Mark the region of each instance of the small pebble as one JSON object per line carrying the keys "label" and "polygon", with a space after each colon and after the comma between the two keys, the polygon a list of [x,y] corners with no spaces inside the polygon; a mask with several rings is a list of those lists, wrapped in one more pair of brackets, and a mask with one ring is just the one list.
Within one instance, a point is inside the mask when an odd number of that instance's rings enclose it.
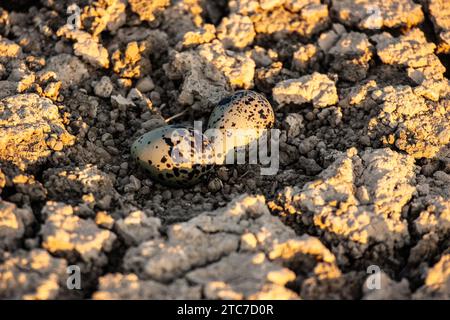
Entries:
{"label": "small pebble", "polygon": [[141,79],[140,79],[136,85],[136,87],[140,92],[145,93],[152,91],[155,87],[153,80],[148,76]]}
{"label": "small pebble", "polygon": [[113,85],[109,77],[105,76],[103,76],[100,81],[97,82],[94,87],[94,91],[95,95],[96,95],[103,98],[108,98],[110,97],[113,90]]}

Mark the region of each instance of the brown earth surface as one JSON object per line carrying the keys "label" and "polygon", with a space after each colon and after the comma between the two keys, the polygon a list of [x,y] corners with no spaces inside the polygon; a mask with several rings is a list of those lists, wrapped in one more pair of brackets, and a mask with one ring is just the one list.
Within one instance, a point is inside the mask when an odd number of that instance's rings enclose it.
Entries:
{"label": "brown earth surface", "polygon": [[[450,49],[450,3],[445,0],[45,0],[37,1],[0,1],[0,299],[58,299],[83,298],[106,299],[450,299]],[[212,110],[221,99],[240,89],[250,89],[265,95],[275,109],[275,128],[280,129],[280,167],[276,175],[260,175],[259,165],[218,165],[197,185],[178,189],[156,183],[131,159],[130,148],[136,137],[168,123],[191,124],[196,120],[206,123]],[[68,290],[66,267],[72,265],[80,266],[82,290]],[[381,269],[381,289],[369,290],[367,269],[374,264]],[[80,7],[79,28],[71,28],[76,19],[67,9],[72,2]]]}

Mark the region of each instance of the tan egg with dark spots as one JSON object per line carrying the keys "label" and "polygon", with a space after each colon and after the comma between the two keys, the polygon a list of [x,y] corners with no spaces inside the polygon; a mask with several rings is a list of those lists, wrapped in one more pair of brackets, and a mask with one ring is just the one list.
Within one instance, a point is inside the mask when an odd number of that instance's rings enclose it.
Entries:
{"label": "tan egg with dark spots", "polygon": [[192,129],[174,125],[170,125],[155,129],[139,137],[133,144],[131,148],[131,153],[133,157],[142,167],[148,171],[153,179],[161,183],[172,186],[187,186],[199,182],[200,178],[212,168],[212,162],[214,153],[210,142],[206,136],[199,132]]}
{"label": "tan egg with dark spots", "polygon": [[[244,90],[235,92],[232,96],[222,99],[213,110],[208,122],[208,128],[206,135],[213,140],[216,151],[223,149],[226,154],[233,148],[246,146],[251,142],[260,138],[267,130],[272,128],[275,121],[275,117],[273,109],[268,100],[262,95],[253,91],[247,90]],[[211,130],[220,130],[223,136],[220,147],[217,144],[217,135],[213,134]]]}

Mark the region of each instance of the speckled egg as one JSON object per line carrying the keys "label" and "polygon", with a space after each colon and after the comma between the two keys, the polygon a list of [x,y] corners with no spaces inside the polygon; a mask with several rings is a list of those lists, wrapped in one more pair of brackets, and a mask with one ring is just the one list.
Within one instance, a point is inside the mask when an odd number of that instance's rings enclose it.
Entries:
{"label": "speckled egg", "polygon": [[[274,110],[268,100],[262,95],[253,91],[247,90],[244,90],[235,92],[232,96],[222,99],[214,109],[208,121],[208,129],[218,129],[224,132],[229,136],[238,131],[232,131],[238,129],[247,130],[252,129],[246,133],[239,133],[240,140],[236,139],[233,146],[229,146],[224,150],[226,154],[230,149],[246,145],[252,141],[258,139],[263,133],[265,129],[269,129],[273,127],[275,120]],[[209,130],[205,133],[208,135]],[[215,140],[213,136],[211,140]]]}
{"label": "speckled egg", "polygon": [[131,153],[138,163],[149,172],[152,178],[164,184],[174,186],[182,186],[191,185],[197,183],[201,177],[212,168],[213,149],[207,137],[201,133],[192,129],[174,125],[170,125],[155,129],[139,137],[133,144],[131,148]]}

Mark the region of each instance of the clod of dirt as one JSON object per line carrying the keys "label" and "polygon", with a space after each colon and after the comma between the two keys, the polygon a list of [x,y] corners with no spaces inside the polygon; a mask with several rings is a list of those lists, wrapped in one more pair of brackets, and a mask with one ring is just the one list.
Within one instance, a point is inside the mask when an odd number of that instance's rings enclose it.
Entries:
{"label": "clod of dirt", "polygon": [[352,27],[356,27],[361,29],[376,30],[384,28],[389,28],[412,27],[422,22],[424,16],[420,5],[411,0],[332,0],[332,10],[336,15],[340,22]]}
{"label": "clod of dirt", "polygon": [[311,75],[307,75],[296,79],[291,79],[279,82],[273,89],[272,93],[275,101],[280,105],[291,104],[301,105],[307,103],[312,103],[314,107],[321,108],[336,104],[338,100],[336,87],[334,81],[327,77],[326,75],[315,72]]}
{"label": "clod of dirt", "polygon": [[150,72],[151,68],[151,64],[149,59],[144,56],[149,53],[149,49],[145,40],[139,43],[135,41],[132,42],[128,43],[126,47],[123,51],[118,49],[113,52],[111,56],[111,61],[113,65],[113,71],[121,77],[124,78],[139,78],[146,74]]}
{"label": "clod of dirt", "polygon": [[162,284],[158,282],[150,280],[141,280],[134,274],[107,274],[99,279],[99,290],[93,294],[93,299],[103,300],[120,299],[172,299],[201,299],[201,286],[189,286],[187,280],[177,280],[170,284]]}
{"label": "clod of dirt", "polygon": [[82,62],[76,57],[72,55],[66,54],[60,54],[49,59],[43,73],[48,72],[54,72],[58,80],[62,82],[63,89],[71,86],[78,85],[84,80],[88,78],[89,74],[87,69],[83,62]]}
{"label": "clod of dirt", "polygon": [[119,236],[123,239],[126,245],[130,246],[134,246],[144,242],[151,239],[156,238],[160,236],[159,229],[161,225],[161,219],[153,217],[149,217],[142,211],[133,211],[126,217],[117,221],[115,225],[115,230]]}
{"label": "clod of dirt", "polygon": [[139,15],[141,20],[150,21],[150,22],[156,19],[155,15],[162,11],[170,4],[170,0],[156,0],[152,1],[140,0],[128,0],[132,11]]}
{"label": "clod of dirt", "polygon": [[284,129],[288,131],[287,132],[288,137],[294,138],[299,135],[301,131],[304,127],[304,119],[301,114],[295,113],[292,113],[288,114],[283,125]]}
{"label": "clod of dirt", "polygon": [[219,71],[196,51],[191,50],[182,52],[173,52],[169,63],[165,69],[167,76],[171,79],[175,80],[182,79],[183,83],[180,89],[177,101],[183,105],[193,105],[197,100],[201,107],[206,108],[216,104],[222,99],[231,93],[231,87],[224,74]]}
{"label": "clod of dirt", "polygon": [[424,238],[428,235],[436,238],[439,242],[443,243],[450,230],[450,202],[448,198],[450,195],[450,175],[449,175],[442,171],[436,171],[431,178],[419,177],[417,186],[418,194],[412,202],[412,213],[418,216],[414,221],[414,227],[416,232],[423,238]]}
{"label": "clod of dirt", "polygon": [[54,199],[61,201],[67,201],[67,194],[71,195],[74,204],[82,200],[90,204],[95,205],[104,210],[111,209],[112,202],[117,196],[113,182],[110,177],[96,167],[91,165],[80,168],[66,168],[48,169],[43,174],[46,180],[45,186],[50,196]]}
{"label": "clod of dirt", "polygon": [[440,97],[445,96],[449,90],[448,80],[444,78],[445,68],[439,59],[434,53],[436,45],[427,41],[423,32],[416,28],[407,33],[406,35],[395,38],[386,32],[372,37],[373,40],[377,42],[376,49],[378,55],[384,64],[404,67],[410,79],[420,86],[414,90],[418,93],[433,101],[438,101]]}
{"label": "clod of dirt", "polygon": [[17,208],[15,204],[6,201],[0,200],[0,251],[6,249],[13,249],[17,247],[28,229],[30,228],[35,219],[33,214],[31,210],[26,208],[22,209]]}
{"label": "clod of dirt", "polygon": [[255,65],[254,61],[242,54],[235,52],[225,50],[224,45],[219,41],[214,41],[211,43],[205,44],[198,47],[198,54],[207,61],[205,62],[210,64],[225,76],[232,88],[240,88],[247,89],[253,86],[253,80]]}
{"label": "clod of dirt", "polygon": [[[298,297],[295,293],[283,287],[289,282],[295,280],[295,273],[289,270],[269,261],[263,253],[252,254],[244,253],[236,253],[234,252],[219,261],[204,268],[200,268],[188,273],[185,277],[192,282],[204,286],[204,292],[207,299],[241,299],[245,298],[250,299],[294,299]],[[241,276],[245,273],[245,277]]]}
{"label": "clod of dirt", "polygon": [[444,146],[450,142],[450,130],[448,123],[450,120],[450,104],[448,100],[442,100],[437,103],[429,101],[414,93],[411,87],[407,86],[390,86],[372,92],[372,99],[381,104],[381,110],[376,116],[369,121],[367,128],[367,133],[369,137],[375,141],[379,141],[385,144],[391,144],[404,151],[416,158],[431,158],[437,155]]}
{"label": "clod of dirt", "polygon": [[65,280],[67,277],[66,270],[67,262],[63,259],[55,258],[42,249],[36,249],[29,251],[19,250],[12,254],[5,254],[0,265],[0,298],[5,299],[23,299],[36,300],[55,299],[61,291],[61,287],[65,284]]}
{"label": "clod of dirt", "polygon": [[22,48],[18,45],[12,41],[5,39],[0,38],[0,63],[5,63],[12,60],[13,59],[18,59],[22,53]]}
{"label": "clod of dirt", "polygon": [[300,46],[298,50],[294,52],[292,59],[292,67],[296,70],[304,72],[315,65],[319,59],[319,49],[317,45],[310,44]]}
{"label": "clod of dirt", "polygon": [[109,98],[114,88],[114,87],[109,77],[104,76],[95,84],[94,89],[94,93],[98,96],[104,98]]}
{"label": "clod of dirt", "polygon": [[334,72],[338,73],[339,77],[345,80],[356,82],[365,79],[369,68],[369,62],[372,57],[373,46],[371,45],[367,36],[363,33],[351,32],[341,36],[337,42],[328,52],[332,60],[331,67]]}
{"label": "clod of dirt", "polygon": [[187,49],[195,47],[201,44],[209,43],[216,38],[216,29],[214,25],[210,24],[205,24],[203,27],[196,30],[185,33],[181,42],[177,44],[176,49]]}
{"label": "clod of dirt", "polygon": [[111,251],[113,243],[116,237],[112,232],[98,228],[94,221],[87,219],[82,219],[75,215],[71,206],[63,203],[47,202],[46,207],[42,208],[47,217],[43,226],[40,232],[42,236],[42,246],[51,253],[65,258],[74,263],[78,258],[85,262],[94,265],[101,266],[107,264],[107,259],[105,253]]}
{"label": "clod of dirt", "polygon": [[413,296],[414,299],[433,299],[446,300],[450,299],[450,254],[444,254],[441,258],[433,267],[427,270],[426,275],[425,283],[423,287],[419,288]]}
{"label": "clod of dirt", "polygon": [[227,17],[225,17],[220,24],[217,29],[217,36],[219,40],[221,40],[225,47],[228,48],[242,49],[252,43],[256,35],[251,19],[249,17],[236,14],[234,14]]}
{"label": "clod of dirt", "polygon": [[106,30],[113,32],[117,31],[120,27],[124,25],[126,21],[126,14],[125,12],[127,4],[127,0],[100,0],[95,2],[94,2],[92,6],[85,6],[80,18],[81,18],[81,22],[85,29],[95,36]]}
{"label": "clod of dirt", "polygon": [[58,107],[49,99],[40,97],[36,94],[22,94],[13,96],[0,100],[0,160],[8,162],[17,166],[23,169],[31,165],[38,165],[44,162],[51,154],[52,150],[61,151],[64,147],[74,143],[74,137],[66,130],[59,113]]}
{"label": "clod of dirt", "polygon": [[288,216],[295,215],[297,221],[305,226],[314,230],[331,244],[340,263],[348,265],[349,259],[358,259],[362,257],[378,263],[386,263],[388,256],[390,262],[395,261],[395,251],[409,243],[409,235],[406,221],[402,216],[403,206],[411,199],[415,189],[414,184],[415,172],[414,161],[412,157],[395,152],[389,149],[368,150],[358,155],[355,149],[350,149],[319,175],[320,179],[308,183],[302,188],[286,188],[283,192],[279,193],[275,201],[271,203],[271,209],[283,212]]}
{"label": "clod of dirt", "polygon": [[79,30],[72,31],[66,24],[57,31],[57,35],[66,39],[76,41],[73,45],[74,54],[80,57],[87,62],[96,67],[103,68],[108,68],[110,63],[109,58],[109,54],[106,48],[105,48],[100,44],[98,39],[87,32]]}
{"label": "clod of dirt", "polygon": [[428,0],[425,2],[428,7],[429,12],[432,23],[433,23],[435,32],[439,40],[438,51],[445,53],[450,53],[450,8],[445,0]]}
{"label": "clod of dirt", "polygon": [[253,23],[257,34],[273,36],[277,38],[282,38],[294,34],[306,38],[315,34],[326,28],[329,22],[328,7],[317,0],[310,0],[297,3],[294,1],[274,1],[262,2],[243,0],[229,1],[230,13],[238,13],[249,17]]}
{"label": "clod of dirt", "polygon": [[[244,195],[235,200],[225,208],[203,213],[187,222],[169,226],[167,240],[157,239],[148,241],[135,248],[130,248],[125,255],[123,267],[126,271],[136,273],[140,279],[149,279],[161,282],[168,282],[186,277],[192,283],[203,286],[202,292],[210,298],[273,298],[279,295],[285,298],[296,298],[298,295],[284,287],[287,283],[296,279],[296,274],[284,266],[295,268],[304,264],[310,266],[304,269],[299,269],[303,274],[301,279],[308,278],[304,283],[303,293],[306,297],[334,295],[347,283],[337,266],[334,255],[326,249],[318,239],[305,235],[298,238],[294,232],[270,214],[262,196],[254,197]],[[326,290],[327,283],[336,280],[336,289],[330,291]],[[343,290],[340,294],[344,295],[350,292]],[[238,277],[240,281],[234,281]]]}

